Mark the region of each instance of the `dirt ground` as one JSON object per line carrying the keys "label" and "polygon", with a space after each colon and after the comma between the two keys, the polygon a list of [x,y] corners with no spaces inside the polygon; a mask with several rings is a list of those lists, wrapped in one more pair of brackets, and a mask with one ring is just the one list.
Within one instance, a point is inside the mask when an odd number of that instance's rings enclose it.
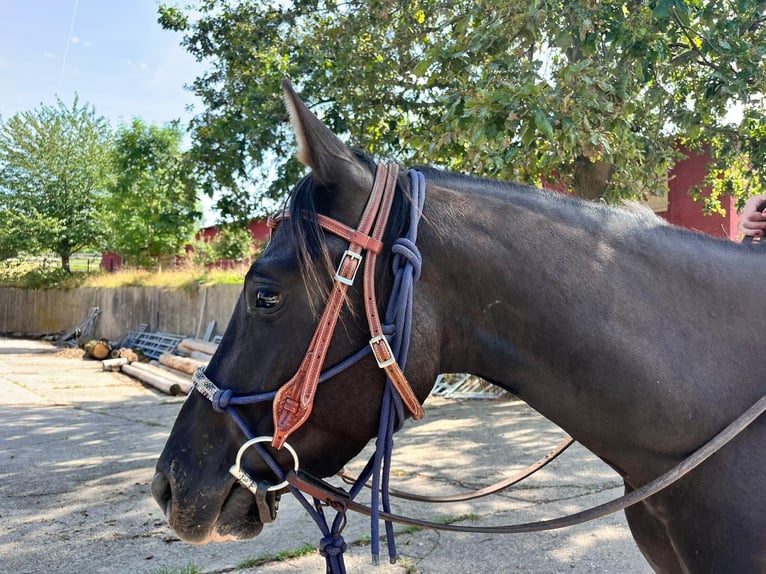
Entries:
{"label": "dirt ground", "polygon": [[[197,547],[178,541],[148,492],[154,466],[183,398],[165,396],[121,374],[101,371],[101,363],[81,359],[76,352],[62,353],[45,343],[0,338],[0,572],[78,574],[106,573],[181,574],[323,572],[323,561],[314,549],[321,535],[294,499],[283,498],[279,519],[255,540]],[[621,514],[584,525],[552,532],[514,536],[441,533],[396,528],[400,560],[394,565],[370,566],[368,518],[352,516],[344,535],[350,546],[346,562],[349,574],[500,572],[560,573],[647,573],[651,571],[634,545]],[[561,439],[562,432],[517,401],[452,401],[428,399],[425,420],[409,425],[397,435],[395,463],[397,486],[407,490],[456,492],[492,483],[539,458]],[[524,485],[503,494],[474,502],[439,508],[405,502],[395,510],[431,519],[452,521],[464,515],[477,525],[523,522],[569,513],[618,496],[623,492],[617,475],[583,449],[575,447]],[[357,472],[364,461],[359,459],[348,466]]]}

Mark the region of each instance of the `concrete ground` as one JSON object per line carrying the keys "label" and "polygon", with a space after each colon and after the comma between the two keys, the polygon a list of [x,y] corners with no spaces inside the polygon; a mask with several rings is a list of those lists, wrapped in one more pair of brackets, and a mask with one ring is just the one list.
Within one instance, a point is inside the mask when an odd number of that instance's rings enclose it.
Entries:
{"label": "concrete ground", "polygon": [[[324,560],[313,550],[321,535],[296,501],[284,496],[277,521],[254,540],[197,547],[178,541],[148,491],[155,463],[183,399],[162,395],[121,374],[101,372],[101,362],[81,360],[41,342],[0,338],[0,572],[78,574],[192,574],[203,573],[268,574],[324,571]],[[525,572],[530,573],[651,573],[632,540],[622,513],[579,526],[545,533],[514,535],[484,535],[413,531],[396,526],[400,561],[375,567],[370,564],[367,517],[352,515],[344,535],[350,546],[346,559],[348,574]],[[397,433],[394,485],[417,492],[457,492],[493,483],[539,458],[561,440],[562,432],[518,401],[454,401],[432,398],[426,404],[427,417]],[[397,503],[396,512],[451,522],[461,517],[475,525],[507,524],[554,517],[601,503],[623,493],[616,474],[578,445],[532,478],[506,493],[472,502],[437,506],[407,502]],[[364,461],[353,461],[348,468],[358,472]],[[280,553],[299,557],[278,560]]]}

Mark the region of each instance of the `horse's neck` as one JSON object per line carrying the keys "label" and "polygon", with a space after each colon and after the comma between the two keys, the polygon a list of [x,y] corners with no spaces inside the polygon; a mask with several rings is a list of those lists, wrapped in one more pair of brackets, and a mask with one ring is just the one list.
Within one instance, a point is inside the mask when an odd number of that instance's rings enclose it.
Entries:
{"label": "horse's neck", "polygon": [[[429,223],[439,237],[432,243],[439,252],[431,269],[443,276],[438,279],[445,289],[440,301],[453,312],[445,314],[452,332],[460,336],[448,338],[447,345],[455,343],[444,355],[448,362],[469,362],[461,365],[510,387],[518,383],[518,371],[529,369],[531,360],[550,362],[565,349],[555,348],[569,343],[567,335],[575,336],[581,330],[593,331],[595,320],[607,310],[617,312],[615,297],[623,293],[616,284],[628,280],[622,268],[630,266],[611,239],[599,231],[587,228],[587,222],[578,221],[578,214],[565,218],[552,216],[544,210],[547,199],[524,198],[506,199],[492,195],[482,196],[439,190],[438,199],[437,213]],[[579,215],[581,220],[589,216],[586,209]],[[450,368],[459,369],[459,364],[449,364]],[[570,209],[577,212],[578,204],[573,204]],[[556,210],[555,202],[548,207]]]}
{"label": "horse's neck", "polygon": [[[759,350],[757,342],[736,331],[732,324],[745,319],[741,296],[756,298],[751,285],[748,294],[725,288],[733,266],[717,255],[718,245],[702,242],[702,246],[675,245],[663,239],[667,230],[653,229],[651,219],[639,223],[629,214],[604,218],[592,207],[572,203],[562,210],[547,199],[504,200],[493,195],[478,197],[437,189],[428,199],[437,203],[427,229],[430,254],[424,254],[424,272],[436,274],[427,281],[439,286],[438,303],[442,323],[441,371],[475,373],[509,389],[608,459],[618,443],[670,453],[698,446],[694,433],[678,431],[709,402],[732,396],[732,412],[750,401],[750,394],[722,386],[727,380],[719,363],[738,363],[732,348],[744,357]],[[726,330],[725,349],[716,348],[722,327]],[[639,424],[644,426],[639,445],[631,435]],[[752,377],[749,368],[741,368],[734,376]],[[694,243],[693,238],[681,234],[683,241]],[[700,435],[707,433],[707,425],[701,424]],[[647,421],[646,412],[652,412],[653,421]],[[623,234],[636,238],[628,242]]]}

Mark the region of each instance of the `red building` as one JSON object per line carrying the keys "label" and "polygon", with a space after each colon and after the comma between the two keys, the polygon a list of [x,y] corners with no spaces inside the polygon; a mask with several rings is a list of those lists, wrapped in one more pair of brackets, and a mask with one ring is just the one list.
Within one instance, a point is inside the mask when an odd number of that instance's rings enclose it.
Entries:
{"label": "red building", "polygon": [[[269,228],[267,227],[265,219],[254,219],[248,224],[248,228],[250,231],[254,242],[263,243],[269,239]],[[195,238],[197,239],[212,240],[218,233],[218,228],[214,225],[203,228],[197,232]]]}
{"label": "red building", "polygon": [[[265,219],[255,219],[250,222],[248,226],[254,244],[259,245],[263,244],[269,240],[269,228],[267,227]],[[114,271],[119,269],[122,264],[122,259],[118,254],[109,252],[103,252],[101,262],[101,269],[105,271]],[[195,236],[195,239],[200,240],[211,241],[218,233],[218,228],[215,226],[210,226],[200,229]],[[186,248],[187,253],[193,249],[192,245],[187,245]],[[224,266],[232,262],[218,262]]]}
{"label": "red building", "polygon": [[737,240],[739,232],[737,228],[740,218],[735,206],[735,199],[730,196],[721,197],[721,203],[726,212],[725,216],[718,214],[704,215],[702,209],[702,203],[693,199],[690,193],[692,188],[701,184],[706,174],[706,168],[710,158],[708,153],[698,153],[688,154],[687,158],[677,163],[669,175],[669,190],[667,198],[660,198],[650,201],[650,205],[658,215],[675,225],[704,232],[714,236],[733,240]]}

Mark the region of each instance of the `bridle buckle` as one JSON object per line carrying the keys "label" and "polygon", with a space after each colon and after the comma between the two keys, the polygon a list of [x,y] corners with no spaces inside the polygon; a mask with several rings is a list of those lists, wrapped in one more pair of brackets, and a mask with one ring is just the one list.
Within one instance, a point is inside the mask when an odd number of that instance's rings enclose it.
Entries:
{"label": "bridle buckle", "polygon": [[[362,255],[353,251],[347,249],[342,256],[335,274],[335,279],[340,282],[349,286],[353,285],[357,273],[361,265],[362,259]],[[353,270],[350,277],[343,275],[345,263],[348,257],[352,261],[350,265],[353,265]]]}
{"label": "bridle buckle", "polygon": [[396,359],[385,335],[379,335],[370,339],[369,343],[372,349],[374,356],[379,367],[384,369],[389,366],[395,363]]}

